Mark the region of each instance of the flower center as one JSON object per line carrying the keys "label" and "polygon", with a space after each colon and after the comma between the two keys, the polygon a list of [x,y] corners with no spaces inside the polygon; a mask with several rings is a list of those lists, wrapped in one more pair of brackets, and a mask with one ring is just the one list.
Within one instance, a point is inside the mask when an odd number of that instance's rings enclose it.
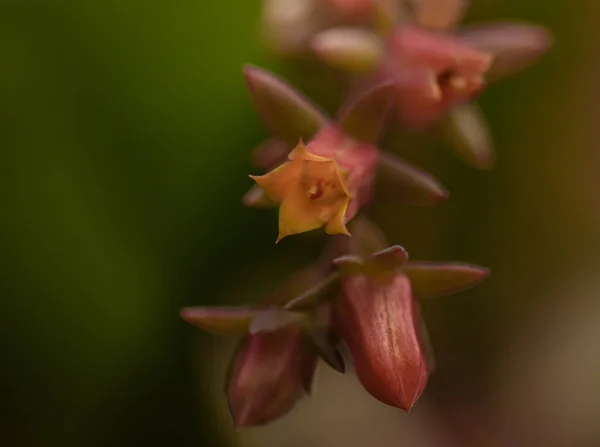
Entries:
{"label": "flower center", "polygon": [[316,183],[311,186],[308,190],[308,198],[312,200],[314,200],[318,199],[322,197],[324,193],[324,189],[323,180],[318,180]]}

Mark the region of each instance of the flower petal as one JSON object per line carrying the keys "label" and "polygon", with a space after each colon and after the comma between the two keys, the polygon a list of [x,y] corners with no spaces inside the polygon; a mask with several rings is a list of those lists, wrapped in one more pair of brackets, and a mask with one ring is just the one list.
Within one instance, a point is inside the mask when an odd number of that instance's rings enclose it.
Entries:
{"label": "flower petal", "polygon": [[279,211],[279,232],[277,242],[290,235],[306,232],[319,228],[327,222],[328,217],[321,214],[321,207],[313,206],[304,199],[299,198],[297,193],[292,196],[282,201]]}
{"label": "flower petal", "polygon": [[297,163],[287,162],[267,174],[260,176],[250,176],[262,189],[269,199],[278,202],[282,201],[293,187],[299,183],[301,171],[301,165]]}
{"label": "flower petal", "polygon": [[303,161],[326,162],[332,162],[332,159],[317,155],[312,153],[307,150],[306,146],[300,141],[293,150],[288,156],[289,159],[295,161]]}
{"label": "flower petal", "polygon": [[348,206],[351,199],[347,196],[343,201],[341,205],[335,215],[332,219],[328,221],[325,229],[326,233],[331,235],[342,234],[347,236],[351,236],[346,226],[346,213]]}

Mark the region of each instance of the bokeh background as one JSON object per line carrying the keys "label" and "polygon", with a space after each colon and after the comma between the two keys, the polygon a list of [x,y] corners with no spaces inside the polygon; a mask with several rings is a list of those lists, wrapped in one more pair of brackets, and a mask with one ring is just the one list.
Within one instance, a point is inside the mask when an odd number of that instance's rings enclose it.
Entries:
{"label": "bokeh background", "polygon": [[248,152],[267,135],[251,106],[241,74],[242,64],[251,62],[282,73],[329,108],[336,106],[311,75],[267,56],[258,38],[259,0],[186,0],[155,2],[108,0],[0,0],[0,348],[0,444],[10,446],[363,446],[600,446],[600,191],[599,110],[600,3],[587,0],[474,0],[467,21],[516,18],[542,23],[551,29],[557,41],[551,53],[532,69],[491,87],[480,102],[495,137],[499,163],[493,171],[479,172],[463,165],[442,145],[405,147],[402,153],[433,171],[452,193],[452,200],[436,208],[412,208],[383,203],[373,211],[393,242],[404,245],[414,259],[467,261],[491,267],[492,276],[473,291],[423,304],[439,366],[422,400],[410,416],[379,404],[362,391],[351,374],[343,378],[321,367],[315,396],[302,402],[287,418],[267,428],[238,433],[232,429],[222,393],[224,370],[234,342],[202,334],[177,316],[181,306],[253,302],[319,253],[323,237],[303,234],[275,246],[276,212],[245,209],[239,199],[250,185]]}

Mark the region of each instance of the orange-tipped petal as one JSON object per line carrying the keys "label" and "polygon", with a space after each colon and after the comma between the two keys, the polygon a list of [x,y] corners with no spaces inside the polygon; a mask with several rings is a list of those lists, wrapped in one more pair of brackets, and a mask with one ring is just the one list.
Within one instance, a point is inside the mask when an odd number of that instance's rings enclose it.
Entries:
{"label": "orange-tipped petal", "polygon": [[326,233],[331,235],[342,234],[347,236],[351,236],[351,235],[346,226],[346,212],[351,198],[347,197],[339,208],[337,212],[333,218],[328,221],[325,229]]}
{"label": "orange-tipped petal", "polygon": [[290,197],[282,202],[279,211],[279,232],[277,242],[290,235],[297,234],[313,230],[319,228],[325,224],[330,216],[321,216],[319,208],[313,207],[306,201],[294,194],[294,197]]}
{"label": "orange-tipped petal", "polygon": [[331,162],[332,160],[328,158],[322,156],[316,155],[308,151],[304,145],[301,140],[300,142],[288,156],[289,159],[293,161],[303,161],[326,162]]}
{"label": "orange-tipped petal", "polygon": [[284,164],[275,169],[267,174],[260,176],[250,176],[261,188],[269,198],[274,201],[279,202],[283,200],[289,192],[299,180],[301,166],[296,163],[284,163]]}

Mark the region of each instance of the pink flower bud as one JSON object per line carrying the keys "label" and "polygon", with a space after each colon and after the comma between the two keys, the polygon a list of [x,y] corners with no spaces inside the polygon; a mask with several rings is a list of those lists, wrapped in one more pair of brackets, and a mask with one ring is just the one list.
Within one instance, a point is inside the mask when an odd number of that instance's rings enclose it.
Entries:
{"label": "pink flower bud", "polygon": [[390,37],[387,44],[387,55],[379,76],[392,78],[396,82],[397,100],[396,104],[399,118],[408,127],[423,128],[435,121],[455,105],[470,101],[483,90],[485,82],[484,76],[489,69],[492,61],[492,56],[478,49],[465,41],[448,33],[427,30],[411,26],[400,26]]}
{"label": "pink flower bud", "polygon": [[263,425],[281,417],[290,411],[304,390],[309,390],[316,367],[317,357],[309,348],[300,328],[288,327],[271,332],[262,332],[244,337],[231,365],[227,390],[229,406],[236,428]]}
{"label": "pink flower bud", "polygon": [[336,305],[334,316],[334,325],[338,333],[347,346],[352,358],[358,378],[367,391],[375,398],[389,405],[409,411],[423,392],[428,378],[428,370],[425,355],[420,342],[418,332],[418,314],[416,310],[409,279],[400,272],[392,275],[374,276],[362,274],[346,276],[342,280],[342,294]]}

